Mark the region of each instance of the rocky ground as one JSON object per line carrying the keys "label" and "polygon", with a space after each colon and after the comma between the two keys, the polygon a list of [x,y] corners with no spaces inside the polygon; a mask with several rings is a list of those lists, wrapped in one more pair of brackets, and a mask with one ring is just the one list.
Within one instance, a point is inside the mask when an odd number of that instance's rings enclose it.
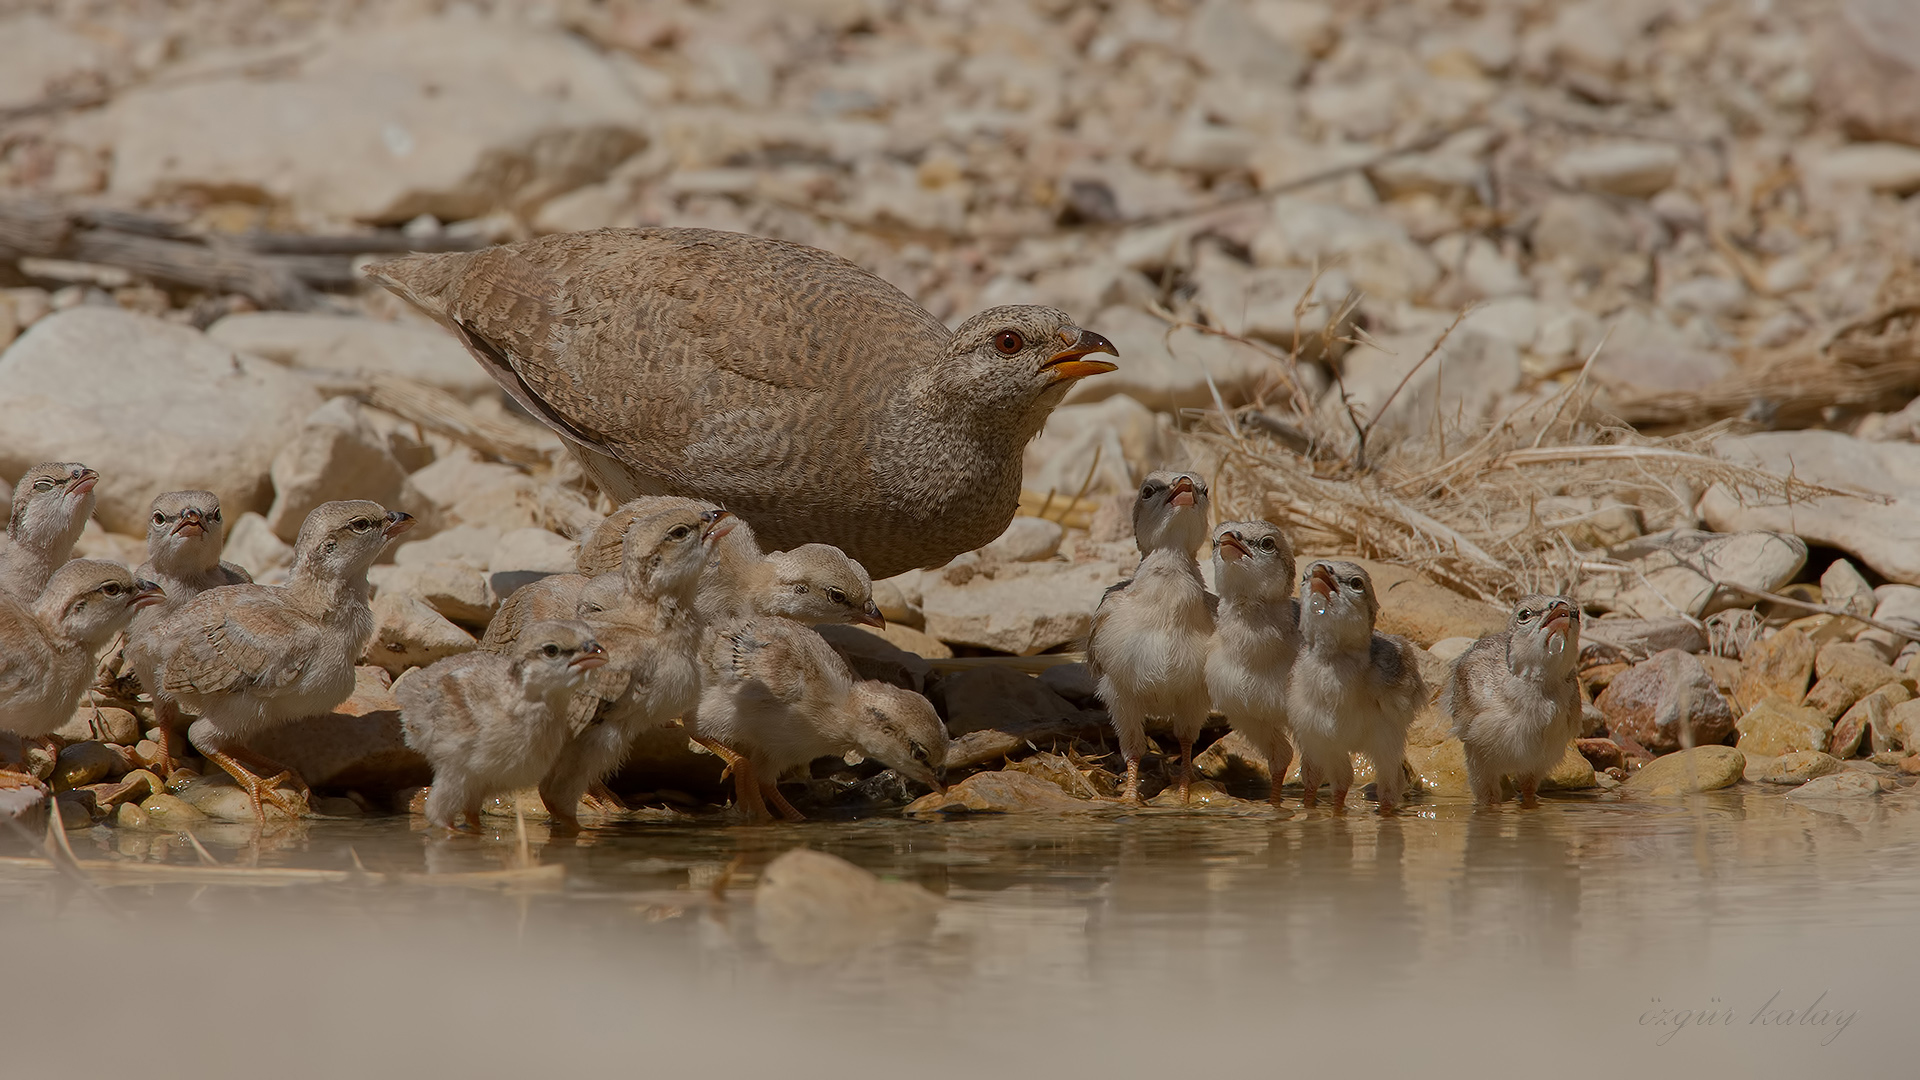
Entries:
{"label": "rocky ground", "polygon": [[[1175,463],[1214,474],[1221,516],[1268,515],[1295,528],[1305,550],[1364,554],[1387,602],[1382,624],[1423,646],[1430,681],[1523,590],[1572,590],[1588,607],[1589,728],[1554,783],[1654,793],[1752,780],[1814,798],[1869,796],[1920,771],[1920,699],[1920,446],[1920,289],[1909,269],[1920,236],[1920,20],[1903,1],[1147,0],[435,3],[73,3],[11,4],[0,39],[0,479],[42,460],[82,460],[104,474],[83,553],[140,562],[147,502],[164,489],[211,487],[227,505],[230,558],[270,581],[305,510],[332,497],[373,497],[423,520],[374,577],[380,625],[353,702],[260,748],[301,768],[330,814],[395,809],[426,776],[398,739],[390,678],[470,645],[513,587],[572,565],[573,539],[607,509],[543,429],[509,412],[483,373],[441,332],[353,282],[352,257],[415,246],[449,248],[602,225],[699,225],[772,234],[835,250],[877,271],[951,323],[995,302],[1052,302],[1117,342],[1122,370],[1081,383],[1028,453],[1026,513],[1000,541],[949,566],[880,584],[887,634],[838,633],[864,671],[928,693],[978,776],[919,806],[1086,808],[1113,788],[1104,721],[1075,650],[1101,592],[1131,566],[1123,503],[1145,469]],[[0,738],[0,753],[54,779],[69,824],[245,814],[234,788],[153,777],[141,702],[109,691],[77,713],[57,762]],[[668,730],[614,784],[637,801],[689,809],[719,798],[718,767]],[[816,766],[815,805],[894,805],[916,795],[870,765]],[[1261,793],[1265,763],[1215,726],[1201,764],[1225,799]],[[1460,747],[1431,715],[1414,729],[1413,767],[1429,792],[1462,791]]]}

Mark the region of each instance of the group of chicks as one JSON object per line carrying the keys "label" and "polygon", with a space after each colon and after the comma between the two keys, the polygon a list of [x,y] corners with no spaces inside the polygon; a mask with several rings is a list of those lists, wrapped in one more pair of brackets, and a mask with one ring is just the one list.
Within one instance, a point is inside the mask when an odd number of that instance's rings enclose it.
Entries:
{"label": "group of chicks", "polygon": [[[621,506],[582,546],[578,573],[550,576],[512,594],[477,649],[405,674],[394,686],[406,739],[434,768],[427,814],[435,826],[476,825],[486,798],[535,783],[557,827],[576,828],[581,799],[621,763],[642,730],[678,718],[732,767],[742,807],[763,818],[769,799],[788,817],[799,817],[774,786],[781,774],[823,755],[859,751],[933,787],[941,784],[948,742],[944,727],[925,697],[861,679],[810,626],[832,623],[883,625],[866,572],[836,548],[814,544],[764,555],[746,523],[714,505],[683,498],[646,497]],[[124,665],[150,697],[162,739],[163,775],[171,770],[182,727],[193,748],[245,787],[261,820],[268,802],[297,817],[306,809],[302,779],[245,747],[249,737],[277,724],[327,713],[353,693],[356,663],[374,634],[367,573],[390,541],[413,525],[411,516],[368,501],[331,501],[312,510],[298,533],[284,584],[256,585],[244,569],[220,560],[223,532],[219,500],[207,491],[171,492],[155,499],[147,533],[149,561],[133,572],[116,562],[68,559],[94,504],[98,473],[72,462],[31,469],[16,487],[6,548],[0,550],[0,728],[41,739],[65,723],[96,675],[96,657],[124,632]]]}
{"label": "group of chicks", "polygon": [[[476,826],[487,798],[535,784],[556,828],[577,829],[579,805],[620,765],[643,730],[678,719],[732,770],[738,806],[756,819],[801,816],[778,792],[780,777],[822,756],[861,753],[928,787],[941,788],[950,740],[925,696],[859,677],[813,626],[884,623],[865,570],[836,547],[816,543],[765,554],[744,520],[702,500],[648,495],[618,507],[581,545],[576,573],[548,576],[511,594],[474,650],[404,674],[394,686],[406,739],[434,768],[425,813],[436,827]],[[301,778],[245,746],[262,729],[330,711],[353,693],[355,664],[374,634],[367,571],[413,518],[370,501],[331,501],[311,511],[298,533],[285,583],[264,586],[219,557],[224,536],[218,499],[208,491],[167,492],[153,502],[143,566],[69,557],[93,506],[98,473],[74,462],[34,467],[18,482],[0,567],[0,728],[42,738],[65,723],[96,674],[96,656],[124,632],[124,665],[151,698],[166,771],[179,754],[178,735],[247,790],[260,817],[268,802],[295,816],[306,810]],[[1155,472],[1143,484],[1132,516],[1142,558],[1134,577],[1107,590],[1094,616],[1088,662],[1127,763],[1124,798],[1137,801],[1148,719],[1165,720],[1181,747],[1180,794],[1190,793],[1193,743],[1216,710],[1268,757],[1276,806],[1297,745],[1307,807],[1327,782],[1340,809],[1354,780],[1350,754],[1368,755],[1383,811],[1402,802],[1407,729],[1428,698],[1410,642],[1374,630],[1380,605],[1367,571],[1350,561],[1313,560],[1294,591],[1295,557],[1288,534],[1268,522],[1224,522],[1210,531],[1217,596],[1207,590],[1194,552],[1208,540],[1208,490],[1193,473]],[[1565,596],[1523,598],[1506,632],[1481,639],[1456,661],[1442,702],[1464,743],[1475,796],[1496,803],[1510,775],[1527,802],[1570,743],[1582,707],[1575,676],[1580,612]]]}
{"label": "group of chicks", "polygon": [[[1413,719],[1431,699],[1410,641],[1375,630],[1381,605],[1367,570],[1350,561],[1318,560],[1308,563],[1295,591],[1295,553],[1287,532],[1266,521],[1228,521],[1211,529],[1215,594],[1207,590],[1195,552],[1209,540],[1209,489],[1191,472],[1155,472],[1145,479],[1132,516],[1141,561],[1134,577],[1109,589],[1095,614],[1087,653],[1099,696],[1111,715],[1126,765],[1123,799],[1137,800],[1149,718],[1166,723],[1180,747],[1179,791],[1183,802],[1191,794],[1193,746],[1212,711],[1219,713],[1267,758],[1272,778],[1271,800],[1277,808],[1297,745],[1304,806],[1317,806],[1321,785],[1331,783],[1333,809],[1342,810],[1354,777],[1351,754],[1365,754],[1373,766],[1377,804],[1384,813],[1403,803],[1405,746]],[[1478,802],[1499,803],[1511,777],[1525,805],[1534,803],[1538,785],[1561,760],[1577,731],[1583,705],[1577,681],[1579,606],[1564,596],[1529,595],[1517,603],[1506,631],[1481,638],[1455,661],[1438,703],[1465,747],[1470,786]]]}

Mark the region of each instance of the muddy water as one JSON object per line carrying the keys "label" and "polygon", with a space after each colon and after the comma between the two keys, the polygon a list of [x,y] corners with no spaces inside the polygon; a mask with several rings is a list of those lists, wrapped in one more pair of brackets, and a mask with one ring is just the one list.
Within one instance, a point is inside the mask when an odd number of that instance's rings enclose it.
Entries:
{"label": "muddy water", "polygon": [[[1287,1075],[1304,1068],[1416,1069],[1423,1074],[1768,1075],[1853,1064],[1911,1068],[1920,891],[1920,804],[1906,792],[1813,810],[1749,785],[1685,801],[1631,804],[1600,796],[1558,798],[1527,814],[1430,799],[1400,817],[1155,812],[1067,819],[991,817],[925,822],[891,818],[756,828],[683,820],[622,822],[569,842],[529,829],[532,858],[565,874],[501,885],[475,875],[517,863],[512,823],[482,838],[430,839],[401,818],[312,822],[274,836],[209,825],[196,834],[222,865],[356,871],[325,882],[86,884],[15,862],[0,871],[0,911],[10,948],[4,992],[15,1065],[185,1075],[541,1075],[579,1068],[778,1075]],[[759,867],[802,843],[944,895],[950,902],[932,924],[815,926],[798,935],[756,922],[752,886]],[[79,857],[197,866],[204,858],[178,837],[99,830],[72,834]]]}

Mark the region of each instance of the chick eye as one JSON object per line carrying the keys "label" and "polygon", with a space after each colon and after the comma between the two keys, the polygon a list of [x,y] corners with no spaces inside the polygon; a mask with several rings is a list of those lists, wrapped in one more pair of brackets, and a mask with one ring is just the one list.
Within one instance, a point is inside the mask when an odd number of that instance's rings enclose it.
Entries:
{"label": "chick eye", "polygon": [[209,521],[218,522],[222,521],[220,511],[216,509],[207,513],[205,516]]}
{"label": "chick eye", "polygon": [[33,486],[33,490],[37,492],[44,492],[51,491],[56,485],[53,480],[44,478],[36,481]]}
{"label": "chick eye", "polygon": [[1270,537],[1262,539],[1259,544],[1260,549],[1265,552],[1271,553],[1276,550],[1276,546],[1275,541]]}
{"label": "chick eye", "polygon": [[101,592],[109,598],[114,598],[122,595],[125,590],[123,586],[118,583],[110,582],[102,586]]}
{"label": "chick eye", "polygon": [[1018,331],[1011,329],[1004,329],[995,336],[995,347],[1001,354],[1010,356],[1016,354],[1024,348],[1026,343],[1024,338]]}
{"label": "chick eye", "polygon": [[1519,620],[1523,622],[1529,622],[1535,617],[1535,613],[1530,609],[1523,608],[1517,614]]}
{"label": "chick eye", "polygon": [[1348,579],[1347,583],[1348,587],[1357,591],[1364,589],[1364,580],[1356,577]]}
{"label": "chick eye", "polygon": [[560,648],[555,644],[549,643],[543,646],[542,651],[543,655],[549,658],[557,657],[560,653]]}
{"label": "chick eye", "polygon": [[692,532],[691,526],[681,525],[671,529],[667,535],[668,539],[675,541],[685,540]]}
{"label": "chick eye", "polygon": [[152,516],[152,522],[156,525],[163,525],[167,519],[163,511],[155,511]]}
{"label": "chick eye", "polygon": [[1159,489],[1157,485],[1149,483],[1143,486],[1140,491],[1140,498],[1144,500],[1153,497]]}
{"label": "chick eye", "polygon": [[827,593],[828,599],[835,604],[843,604],[847,603],[847,596],[845,592],[837,588],[828,588]]}
{"label": "chick eye", "polygon": [[357,518],[350,522],[349,528],[356,533],[364,533],[370,530],[374,523],[368,519],[362,518]]}

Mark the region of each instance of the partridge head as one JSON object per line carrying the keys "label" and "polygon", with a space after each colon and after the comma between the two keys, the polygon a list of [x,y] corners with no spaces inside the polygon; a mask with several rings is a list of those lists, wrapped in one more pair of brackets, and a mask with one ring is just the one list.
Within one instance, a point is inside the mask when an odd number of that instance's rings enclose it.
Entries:
{"label": "partridge head", "polygon": [[1295,560],[1292,544],[1284,530],[1266,521],[1224,522],[1214,530],[1212,540],[1216,587],[1223,603],[1237,602],[1288,606],[1293,597]]}
{"label": "partridge head", "polygon": [[15,487],[8,529],[8,544],[0,552],[0,592],[30,605],[37,598],[55,568],[67,561],[93,509],[99,474],[79,463],[58,462],[36,465],[23,475]]}
{"label": "partridge head", "polygon": [[846,707],[849,734],[861,753],[883,763],[908,778],[938,790],[943,789],[949,740],[946,728],[929,701],[918,693],[887,683],[867,679],[853,685]]}
{"label": "partridge head", "polygon": [[1167,549],[1191,554],[1206,542],[1210,504],[1208,488],[1204,480],[1195,474],[1186,472],[1158,471],[1150,474],[1142,484],[1132,512],[1136,543],[1143,556],[1156,550]]}

